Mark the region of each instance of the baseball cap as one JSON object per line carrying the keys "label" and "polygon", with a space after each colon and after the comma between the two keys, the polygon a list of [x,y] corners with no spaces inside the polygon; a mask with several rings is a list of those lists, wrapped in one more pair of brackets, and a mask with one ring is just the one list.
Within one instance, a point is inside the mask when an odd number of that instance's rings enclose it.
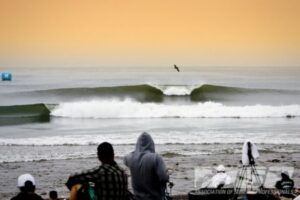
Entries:
{"label": "baseball cap", "polygon": [[31,181],[34,186],[35,186],[35,182],[34,177],[30,174],[23,174],[19,176],[18,179],[17,186],[19,187],[23,187],[25,186],[25,182],[27,181]]}
{"label": "baseball cap", "polygon": [[220,165],[216,168],[217,172],[225,172],[225,168],[224,165]]}

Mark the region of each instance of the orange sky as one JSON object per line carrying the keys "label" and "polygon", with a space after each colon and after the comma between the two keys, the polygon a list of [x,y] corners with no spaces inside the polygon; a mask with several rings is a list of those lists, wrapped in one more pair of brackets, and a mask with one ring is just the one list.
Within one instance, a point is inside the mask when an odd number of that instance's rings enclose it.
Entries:
{"label": "orange sky", "polygon": [[202,66],[207,65],[300,65],[300,0],[294,0],[0,0],[0,65],[22,66],[39,65],[80,66],[129,66],[133,65],[152,66],[166,65],[176,63],[184,65]]}

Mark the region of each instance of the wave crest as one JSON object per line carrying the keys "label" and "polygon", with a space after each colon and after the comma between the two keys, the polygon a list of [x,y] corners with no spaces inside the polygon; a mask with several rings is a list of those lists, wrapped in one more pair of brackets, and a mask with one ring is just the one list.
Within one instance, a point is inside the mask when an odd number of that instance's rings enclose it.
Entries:
{"label": "wave crest", "polygon": [[5,106],[0,106],[0,125],[5,125],[20,124],[24,123],[41,122],[46,122],[50,120],[50,111],[46,105],[44,104],[33,104],[29,105],[25,105]]}
{"label": "wave crest", "polygon": [[[81,88],[63,88],[44,90],[27,92],[24,94],[22,92],[22,99],[24,95],[26,98],[43,97],[47,103],[47,99],[55,99],[55,103],[66,101],[100,99],[113,99],[111,98],[122,100],[129,98],[141,102],[198,102],[212,101],[217,102],[244,102],[261,103],[272,102],[277,99],[279,103],[284,102],[287,104],[297,103],[300,98],[300,91],[299,91],[264,89],[254,89],[244,88],[205,84],[201,85],[165,85],[144,84],[140,85],[115,86],[105,87]],[[280,93],[280,99],[278,97]],[[13,95],[12,98],[16,98]]]}

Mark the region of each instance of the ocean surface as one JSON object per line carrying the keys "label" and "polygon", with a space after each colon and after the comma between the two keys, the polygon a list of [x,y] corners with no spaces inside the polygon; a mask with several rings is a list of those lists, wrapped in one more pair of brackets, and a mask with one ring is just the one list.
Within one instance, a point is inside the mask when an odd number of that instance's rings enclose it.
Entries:
{"label": "ocean surface", "polygon": [[153,137],[160,153],[173,153],[185,155],[224,153],[240,153],[242,144],[247,138],[257,143],[261,151],[298,152],[300,141],[300,71],[270,70],[208,70],[178,73],[174,71],[150,72],[140,70],[136,72],[116,71],[108,71],[92,69],[14,69],[9,71],[13,74],[13,81],[0,81],[0,163],[7,162],[18,162],[38,160],[67,159],[95,157],[96,145],[106,140],[114,144],[117,156],[122,156],[133,150],[137,137],[144,131],[149,132]]}

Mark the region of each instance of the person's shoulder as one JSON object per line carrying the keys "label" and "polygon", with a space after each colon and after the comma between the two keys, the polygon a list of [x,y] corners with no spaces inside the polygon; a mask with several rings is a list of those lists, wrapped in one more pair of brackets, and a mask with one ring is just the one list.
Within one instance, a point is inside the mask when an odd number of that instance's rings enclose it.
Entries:
{"label": "person's shoulder", "polygon": [[143,156],[144,157],[150,158],[154,158],[161,157],[158,153],[154,152],[148,152],[150,151],[146,152]]}
{"label": "person's shoulder", "polygon": [[13,200],[20,200],[24,197],[22,197],[22,193],[18,193],[17,195],[10,199]]}
{"label": "person's shoulder", "polygon": [[112,164],[114,165],[107,165],[109,164],[101,165],[99,169],[100,174],[101,172],[105,173],[103,172],[107,173],[105,172],[109,171],[113,172],[118,171],[124,173],[125,171],[121,166],[116,163]]}
{"label": "person's shoulder", "polygon": [[147,160],[147,162],[159,163],[163,162],[163,158],[160,154],[153,152],[146,152],[148,153],[144,155],[143,159],[146,160]]}
{"label": "person's shoulder", "polygon": [[75,173],[70,175],[70,177],[74,177],[81,176],[86,174],[95,173],[100,170],[101,166],[99,167],[97,167],[86,170],[84,170],[80,172]]}
{"label": "person's shoulder", "polygon": [[86,177],[90,177],[96,175],[94,174],[99,174],[99,170],[100,168],[98,167],[96,167],[89,170],[86,170],[79,173],[75,173],[70,175],[66,184],[69,189],[71,189],[72,186],[83,181],[83,179],[86,179]]}
{"label": "person's shoulder", "polygon": [[19,193],[19,194],[12,198],[10,199],[13,200],[22,200],[26,199],[35,200],[44,200],[43,198],[35,193],[30,195],[23,194]]}
{"label": "person's shoulder", "polygon": [[127,174],[125,170],[125,169],[118,165],[114,166],[116,167],[117,174],[120,176],[126,177],[127,179]]}
{"label": "person's shoulder", "polygon": [[18,200],[18,196],[14,196],[16,197],[13,197],[9,200]]}
{"label": "person's shoulder", "polygon": [[154,155],[155,159],[159,161],[163,161],[163,157],[159,154],[158,153],[154,153]]}
{"label": "person's shoulder", "polygon": [[128,177],[126,171],[121,167],[117,164],[113,165],[102,165],[104,166],[100,167],[99,174],[101,175],[108,176],[119,177],[123,177],[127,179]]}
{"label": "person's shoulder", "polygon": [[277,182],[276,180],[276,185],[277,185],[281,184],[282,180],[278,180]]}

